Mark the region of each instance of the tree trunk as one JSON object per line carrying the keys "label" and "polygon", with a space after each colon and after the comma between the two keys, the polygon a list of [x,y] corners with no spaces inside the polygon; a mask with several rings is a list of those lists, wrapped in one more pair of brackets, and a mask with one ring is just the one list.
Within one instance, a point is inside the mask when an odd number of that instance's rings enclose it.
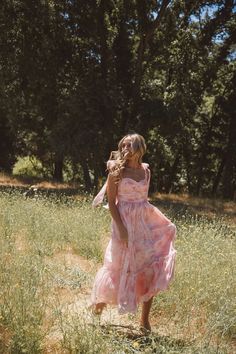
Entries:
{"label": "tree trunk", "polygon": [[53,179],[58,182],[63,182],[63,160],[64,160],[62,156],[60,155],[56,155],[54,163],[54,166]]}
{"label": "tree trunk", "polygon": [[141,8],[138,6],[137,10],[140,23],[142,18],[146,16],[146,26],[144,27],[140,24],[141,30],[139,42],[137,49],[137,56],[135,68],[133,89],[132,98],[131,111],[130,116],[127,117],[126,123],[125,130],[128,130],[130,126],[130,120],[134,120],[134,124],[136,124],[135,119],[139,110],[140,92],[141,84],[144,72],[145,52],[148,46],[149,42],[155,33],[156,28],[159,26],[161,21],[165,14],[167,8],[171,0],[162,0],[159,11],[155,20],[148,23],[147,18],[148,20],[148,14],[144,14],[143,11],[145,11],[145,6],[143,9],[143,2],[140,0]]}
{"label": "tree trunk", "polygon": [[234,199],[235,189],[234,175],[235,173],[235,163],[236,141],[236,131],[235,110],[231,113],[230,117],[229,132],[227,151],[226,154],[226,159],[224,172],[223,181],[223,194],[224,198],[230,199]]}
{"label": "tree trunk", "polygon": [[192,174],[190,160],[191,162],[190,153],[188,150],[188,145],[186,137],[185,137],[183,141],[182,152],[183,158],[185,162],[186,168],[185,166],[186,170],[187,183],[188,191],[191,195],[194,191],[194,189],[192,183]]}
{"label": "tree trunk", "polygon": [[173,180],[175,176],[176,169],[179,163],[180,159],[180,151],[178,151],[175,158],[174,162],[171,168],[170,176],[169,177],[166,188],[167,193],[171,193],[172,186]]}
{"label": "tree trunk", "polygon": [[215,196],[216,195],[219,183],[224,169],[226,161],[225,155],[224,155],[221,162],[215,179],[213,184],[212,191],[212,196]]}
{"label": "tree trunk", "polygon": [[88,166],[86,162],[84,160],[81,164],[83,170],[83,174],[84,178],[85,186],[86,191],[90,192],[92,189],[92,184],[89,172]]}

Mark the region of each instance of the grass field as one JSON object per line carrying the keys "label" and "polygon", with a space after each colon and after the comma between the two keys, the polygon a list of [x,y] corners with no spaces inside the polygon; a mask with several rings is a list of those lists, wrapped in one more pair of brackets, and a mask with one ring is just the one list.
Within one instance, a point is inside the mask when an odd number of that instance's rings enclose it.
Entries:
{"label": "grass field", "polygon": [[[80,303],[89,294],[94,276],[102,261],[110,230],[110,214],[103,208],[92,210],[90,197],[82,198],[50,198],[26,199],[20,194],[0,193],[0,227],[1,231],[0,248],[0,353],[164,353],[236,353],[236,315],[235,298],[236,292],[235,275],[236,253],[236,238],[235,225],[218,215],[209,219],[205,216],[196,216],[173,206],[167,209],[162,209],[176,224],[178,233],[175,245],[177,253],[175,276],[169,290],[155,297],[151,315],[153,334],[146,339],[136,331],[122,330],[113,326],[99,324],[98,320],[88,316],[83,318],[75,311],[71,311],[74,303]],[[128,320],[138,327],[138,316],[127,315]]]}

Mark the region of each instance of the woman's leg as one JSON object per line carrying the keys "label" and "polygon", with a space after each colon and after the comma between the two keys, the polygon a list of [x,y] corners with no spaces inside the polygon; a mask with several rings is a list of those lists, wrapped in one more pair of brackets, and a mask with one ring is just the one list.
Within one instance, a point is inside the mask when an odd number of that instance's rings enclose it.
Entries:
{"label": "woman's leg", "polygon": [[151,299],[146,302],[143,302],[142,309],[142,311],[140,323],[141,327],[142,327],[147,330],[151,331],[151,327],[149,321],[149,315],[153,299],[153,297],[151,297]]}

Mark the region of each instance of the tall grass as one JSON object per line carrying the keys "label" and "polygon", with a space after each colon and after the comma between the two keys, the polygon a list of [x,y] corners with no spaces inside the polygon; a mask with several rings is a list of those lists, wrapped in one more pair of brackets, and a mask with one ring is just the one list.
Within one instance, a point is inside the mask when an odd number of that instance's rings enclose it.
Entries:
{"label": "tall grass", "polygon": [[176,246],[178,252],[177,257],[174,283],[170,287],[168,292],[161,293],[158,297],[155,297],[154,308],[156,312],[165,313],[166,318],[176,324],[176,332],[185,333],[195,341],[199,341],[203,345],[207,345],[213,341],[217,343],[221,342],[221,346],[228,341],[232,341],[236,339],[236,312],[235,299],[236,293],[235,272],[236,250],[236,237],[235,230],[226,225],[224,218],[214,218],[211,221],[204,217],[199,218],[184,215],[176,220],[178,235]]}
{"label": "tall grass", "polygon": [[62,298],[59,291],[64,290],[73,295],[71,302],[80,297],[83,288],[90,288],[94,273],[87,273],[81,270],[79,265],[64,265],[59,255],[70,248],[73,252],[97,263],[102,261],[104,249],[110,229],[110,215],[104,208],[92,210],[90,198],[77,199],[25,199],[20,195],[0,194],[0,201],[0,353],[43,353],[49,347],[48,336],[55,329],[61,349],[52,349],[52,352],[89,353],[232,353],[233,344],[236,339],[235,280],[236,246],[235,230],[227,224],[223,218],[217,218],[210,220],[189,215],[185,212],[176,214],[174,209],[165,211],[176,224],[178,232],[175,246],[177,253],[175,276],[168,290],[155,296],[152,311],[151,320],[158,335],[154,334],[148,339],[119,335],[112,329],[105,330],[92,320],[82,321],[77,315],[62,310]]}

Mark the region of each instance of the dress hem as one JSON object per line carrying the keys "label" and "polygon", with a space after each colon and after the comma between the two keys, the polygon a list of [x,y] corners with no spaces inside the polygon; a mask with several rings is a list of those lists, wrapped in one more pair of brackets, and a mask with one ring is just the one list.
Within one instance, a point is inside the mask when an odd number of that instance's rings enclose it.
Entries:
{"label": "dress hem", "polygon": [[[154,276],[152,281],[153,287],[151,286],[152,290],[149,291],[145,294],[141,296],[136,304],[136,307],[130,310],[120,303],[118,299],[114,300],[109,300],[105,295],[101,296],[93,294],[91,302],[91,305],[95,305],[98,303],[104,302],[108,305],[118,308],[118,313],[120,314],[131,313],[135,314],[138,310],[139,305],[150,300],[154,296],[155,296],[161,292],[168,290],[170,283],[173,278],[174,274],[174,267],[176,255],[176,250],[172,250],[167,256],[160,257],[159,259],[154,261],[147,266],[143,269],[138,271],[135,275],[135,278],[142,272],[149,268],[154,268]],[[108,269],[104,264],[100,270],[101,274],[105,271],[107,274],[103,278],[104,283],[112,284],[111,275],[114,274],[114,270]],[[155,272],[155,265],[161,264],[161,269],[164,269],[168,262],[169,274],[166,280],[162,278],[163,284],[160,284],[160,278],[164,275],[161,270]],[[100,277],[98,277],[99,282],[100,286],[102,285]]]}

